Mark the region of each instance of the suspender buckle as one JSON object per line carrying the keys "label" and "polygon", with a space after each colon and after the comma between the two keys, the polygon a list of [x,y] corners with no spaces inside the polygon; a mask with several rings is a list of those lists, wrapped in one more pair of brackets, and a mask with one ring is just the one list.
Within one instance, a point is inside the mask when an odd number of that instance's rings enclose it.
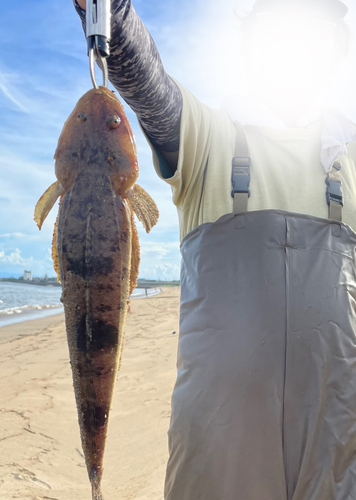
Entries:
{"label": "suspender buckle", "polygon": [[234,199],[235,193],[247,193],[250,198],[250,191],[249,189],[251,176],[250,175],[250,166],[251,164],[250,157],[234,157],[232,161],[232,185],[233,187],[231,195]]}
{"label": "suspender buckle", "polygon": [[327,201],[327,205],[328,203],[329,207],[331,202],[335,202],[343,207],[344,205],[343,201],[342,184],[341,182],[330,180],[329,175],[326,179],[327,189],[326,193]]}

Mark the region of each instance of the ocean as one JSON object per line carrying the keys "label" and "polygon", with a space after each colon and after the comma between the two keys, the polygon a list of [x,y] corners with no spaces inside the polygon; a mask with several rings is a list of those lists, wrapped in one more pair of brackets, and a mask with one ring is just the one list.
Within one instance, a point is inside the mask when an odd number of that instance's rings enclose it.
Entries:
{"label": "ocean", "polygon": [[[0,282],[0,328],[12,324],[53,315],[60,314],[63,312],[63,307],[60,301],[62,291],[61,287],[45,286],[40,286],[21,283],[5,282]],[[147,296],[146,289],[136,288],[131,298],[133,299],[156,295],[161,292],[161,288],[155,288],[147,289]]]}

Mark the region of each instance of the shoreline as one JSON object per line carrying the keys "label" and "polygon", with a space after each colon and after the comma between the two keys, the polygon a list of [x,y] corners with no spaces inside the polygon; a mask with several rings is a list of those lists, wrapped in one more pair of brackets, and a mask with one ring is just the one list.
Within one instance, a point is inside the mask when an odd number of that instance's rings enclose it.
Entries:
{"label": "shoreline", "polygon": [[[24,310],[26,311],[16,314],[0,314],[0,337],[2,333],[2,329],[9,326],[26,322],[38,320],[54,316],[60,315],[64,315],[64,309],[62,305],[54,306],[49,308]],[[130,301],[142,299],[146,299],[160,295],[163,292],[161,287],[156,288],[148,288],[146,293],[143,288],[138,288],[135,290],[142,290],[142,292],[135,293],[130,297]]]}
{"label": "shoreline", "polygon": [[8,279],[4,278],[0,280],[0,282],[9,283],[21,284],[38,286],[47,287],[61,287],[61,284],[57,282],[42,281],[27,280],[11,278]]}
{"label": "shoreline", "polygon": [[64,314],[63,306],[59,305],[58,307],[45,308],[40,310],[36,309],[28,310],[24,312],[16,314],[7,315],[7,314],[0,315],[0,336],[1,334],[1,328],[12,325],[35,320],[49,317]]}

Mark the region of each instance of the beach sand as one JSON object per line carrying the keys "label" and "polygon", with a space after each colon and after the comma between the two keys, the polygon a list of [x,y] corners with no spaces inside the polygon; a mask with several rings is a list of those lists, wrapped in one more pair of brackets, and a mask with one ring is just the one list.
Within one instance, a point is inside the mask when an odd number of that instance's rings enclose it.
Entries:
{"label": "beach sand", "polygon": [[[63,314],[0,328],[0,500],[91,500],[91,492],[81,447],[66,340]],[[176,375],[176,362],[179,314],[179,288],[165,288],[160,296],[131,302],[132,313],[128,315],[123,361],[116,388],[104,465],[103,492],[105,500],[162,500],[164,476],[167,458],[167,432],[169,424],[171,395]]]}

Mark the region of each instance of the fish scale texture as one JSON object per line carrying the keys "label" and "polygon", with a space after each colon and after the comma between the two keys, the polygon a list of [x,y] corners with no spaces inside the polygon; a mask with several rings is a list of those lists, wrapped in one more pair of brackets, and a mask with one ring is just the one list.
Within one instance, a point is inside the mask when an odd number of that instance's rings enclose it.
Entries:
{"label": "fish scale texture", "polygon": [[[111,184],[109,178],[104,176],[98,185],[92,175],[85,173],[78,175],[72,192],[64,198],[60,212],[58,224],[58,253],[60,261],[67,334],[83,448],[90,477],[100,484],[103,467],[103,459],[108,428],[108,421],[120,358],[127,302],[129,295],[129,274],[131,255],[131,215],[121,198],[111,196]],[[87,202],[89,198],[93,200],[93,207]],[[115,213],[116,217],[107,217],[111,213]]]}

